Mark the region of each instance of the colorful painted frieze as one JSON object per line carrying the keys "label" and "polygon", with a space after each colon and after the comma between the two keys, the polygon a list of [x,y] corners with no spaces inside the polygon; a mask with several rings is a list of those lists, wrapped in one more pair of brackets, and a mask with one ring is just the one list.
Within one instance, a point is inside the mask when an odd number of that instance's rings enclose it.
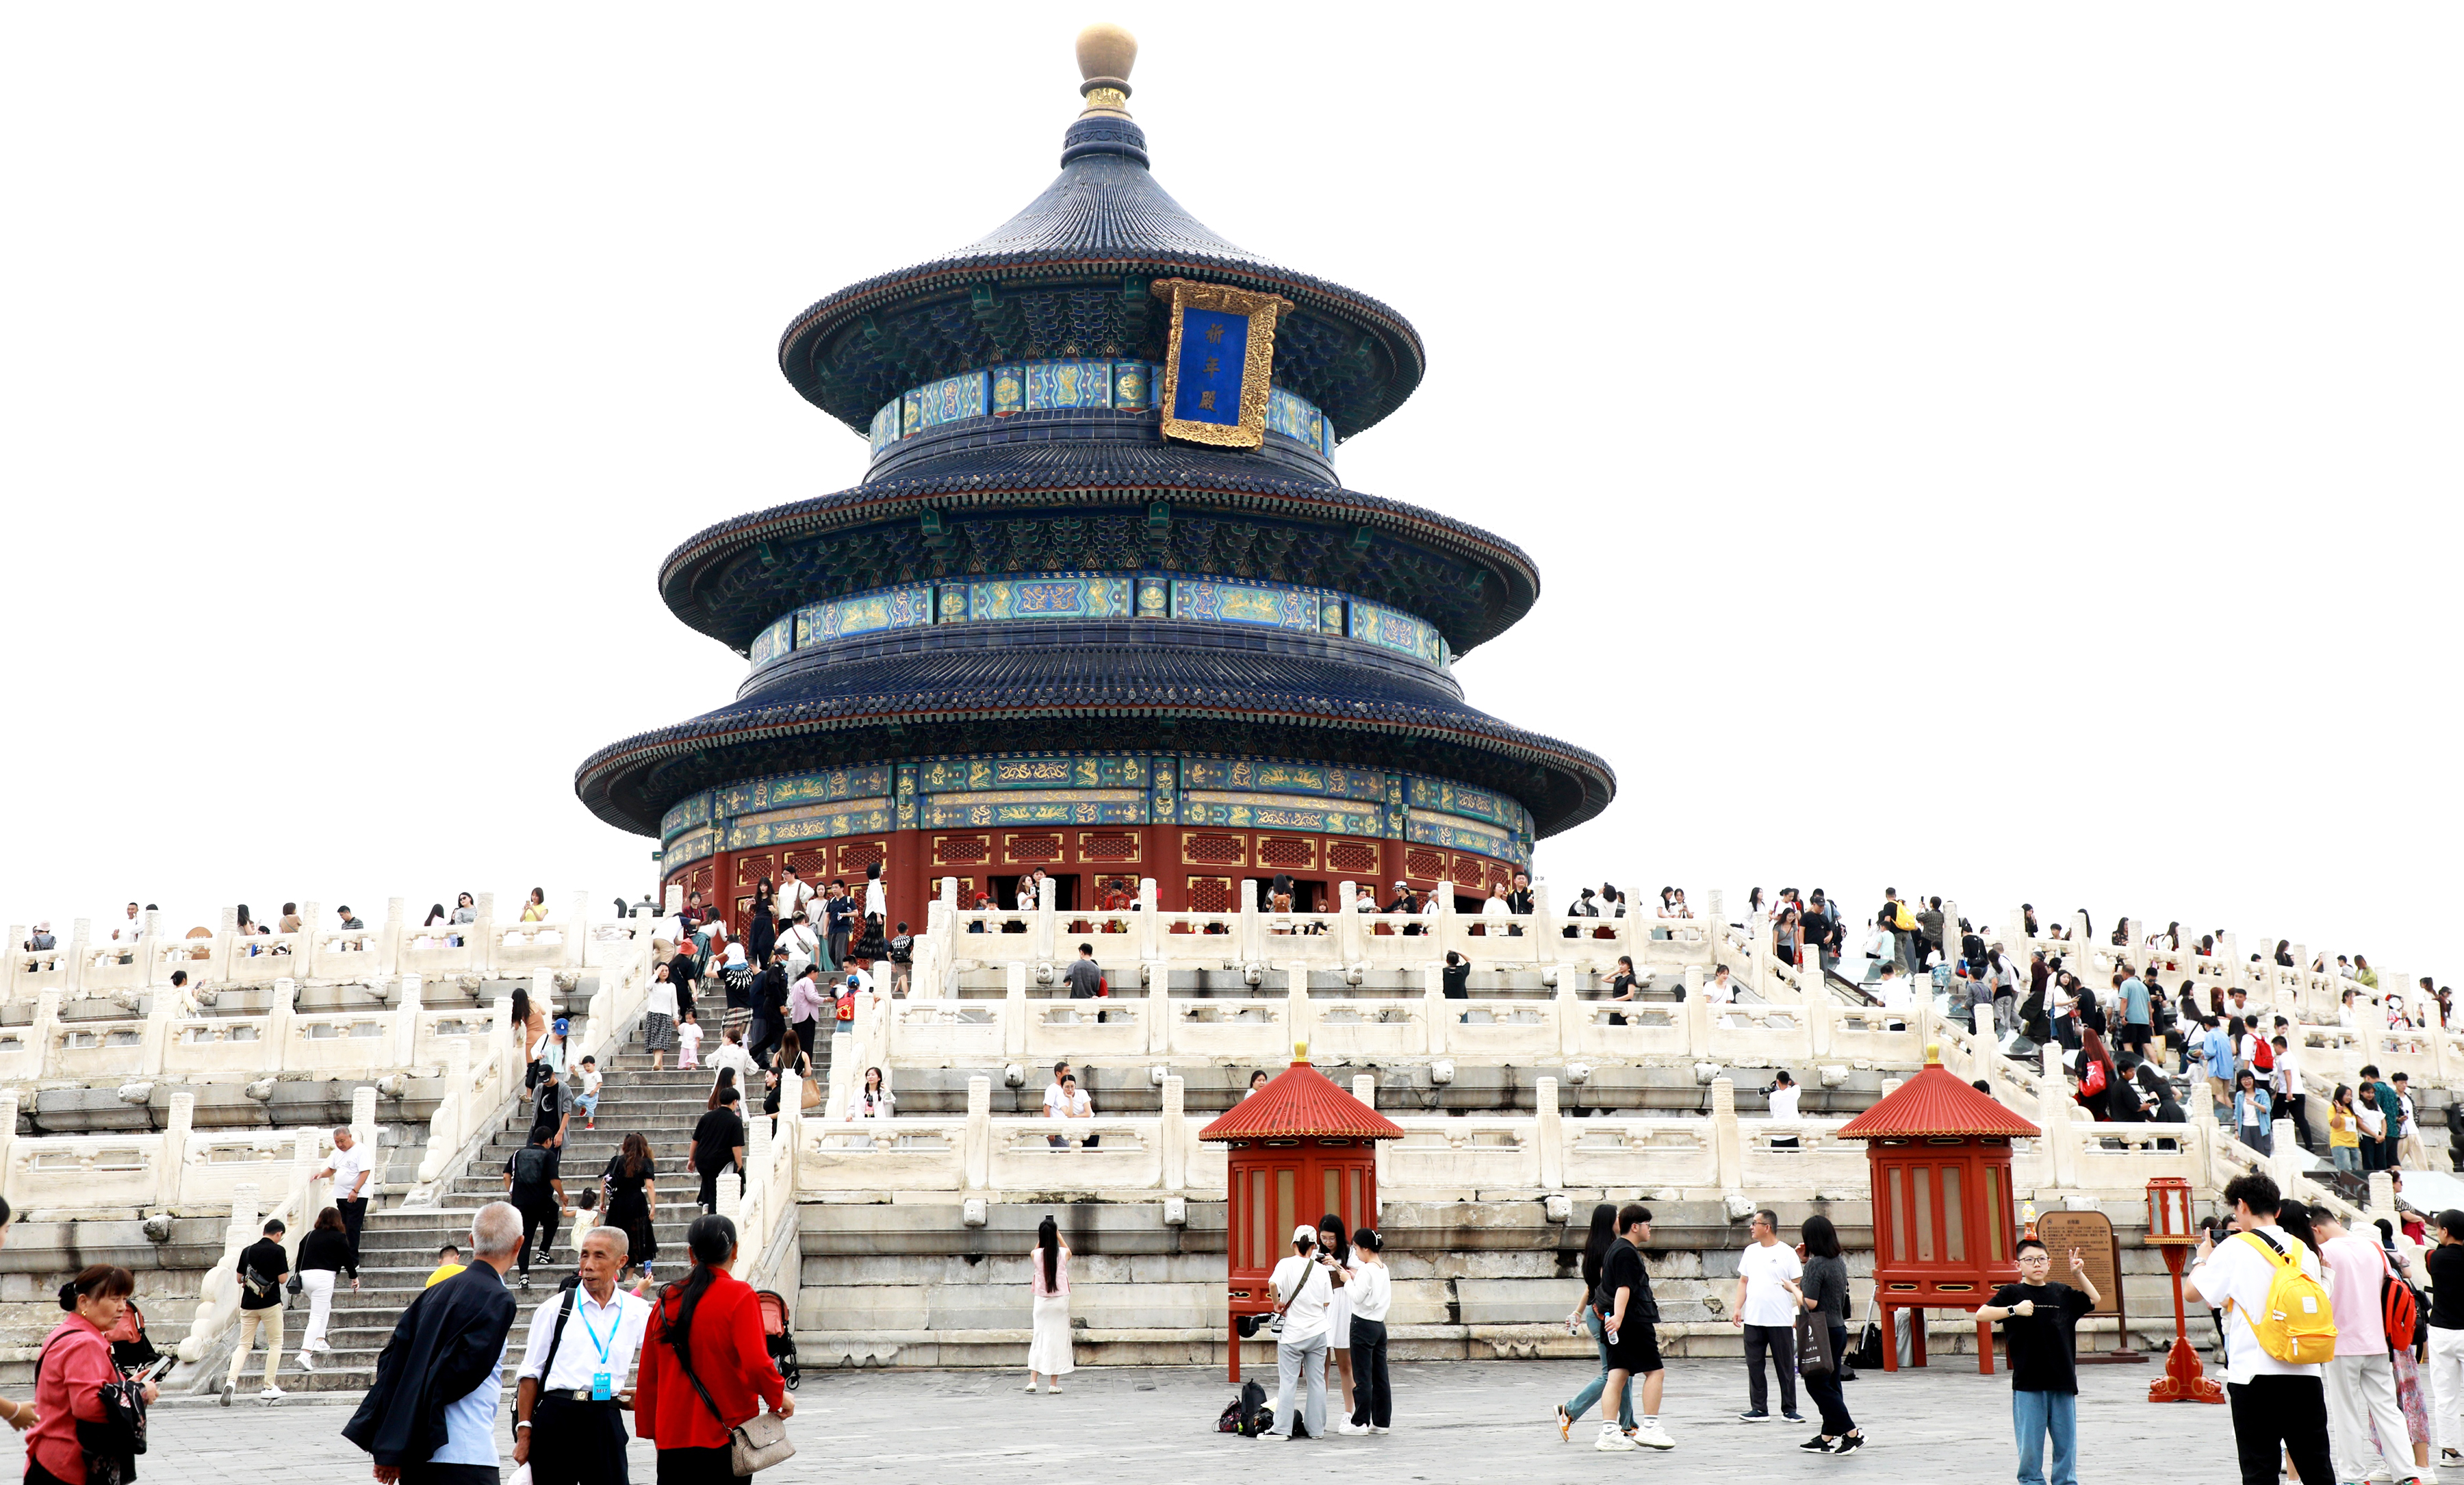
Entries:
{"label": "colorful painted frieze", "polygon": [[918,787],[924,794],[936,795],[953,791],[1112,787],[1144,787],[1148,777],[1147,760],[1137,755],[1081,755],[1050,754],[931,760],[918,765]]}
{"label": "colorful painted frieze", "polygon": [[1111,363],[1102,361],[1045,361],[1026,364],[1026,405],[1029,411],[1073,409],[1108,408],[1111,406],[1112,379]]}
{"label": "colorful painted frieze", "polygon": [[796,842],[886,832],[892,828],[893,811],[886,799],[851,805],[814,805],[796,809],[769,811],[732,820],[726,831],[727,849],[732,851]]}
{"label": "colorful painted frieze", "polygon": [[1191,757],[1184,760],[1180,768],[1183,787],[1191,790],[1270,791],[1317,795],[1381,802],[1388,792],[1389,777],[1384,771],[1330,765],[1259,760]]}
{"label": "colorful painted frieze", "polygon": [[[1130,616],[1132,580],[1128,578],[1065,574],[1061,575],[998,579],[963,585],[962,614],[969,621],[994,621],[1071,618],[1116,618]],[[944,585],[944,592],[962,585]]]}
{"label": "colorful painted frieze", "polygon": [[1515,842],[1513,835],[1493,827],[1457,817],[1441,816],[1431,817],[1415,814],[1406,820],[1405,839],[1412,842],[1474,852],[1499,858],[1510,858]]}
{"label": "colorful painted frieze", "polygon": [[1213,580],[1174,580],[1172,584],[1172,617],[1315,632],[1321,629],[1320,595],[1311,590]]}
{"label": "colorful painted frieze", "polygon": [[928,625],[931,621],[933,589],[930,585],[916,584],[870,591],[810,606],[795,614],[795,647],[883,631]]}
{"label": "colorful painted frieze", "polygon": [[802,774],[775,776],[723,787],[713,792],[715,817],[733,822],[747,814],[766,809],[810,803],[870,799],[888,796],[891,782],[891,765],[875,764]]}
{"label": "colorful painted frieze", "polygon": [[1441,640],[1436,628],[1404,611],[1356,598],[1349,600],[1349,633],[1352,638],[1434,665],[1441,662]]}
{"label": "colorful painted frieze", "polygon": [[786,654],[793,649],[794,620],[792,616],[780,620],[756,635],[747,652],[751,665],[758,669]]}
{"label": "colorful painted frieze", "polygon": [[680,801],[666,811],[662,818],[661,840],[671,840],[691,829],[710,823],[713,817],[713,793],[706,790]]}
{"label": "colorful painted frieze", "polygon": [[1303,796],[1225,792],[1192,789],[1181,796],[1180,821],[1183,825],[1248,829],[1287,830],[1336,834],[1377,835],[1383,834],[1383,810],[1375,806],[1354,806]]}
{"label": "colorful painted frieze", "polygon": [[660,853],[660,864],[664,872],[707,858],[717,851],[721,832],[715,829],[705,827],[693,830],[673,841],[664,845]]}
{"label": "colorful painted frieze", "polygon": [[[882,407],[870,423],[870,448],[875,454],[934,428],[987,415],[999,419],[1028,411],[1098,409],[1151,412],[1156,409],[1162,371],[1160,364],[1138,360],[1053,359],[999,364],[914,388]],[[1307,399],[1281,388],[1268,389],[1267,430],[1304,444],[1331,459],[1336,440],[1331,420]]]}
{"label": "colorful painted frieze", "polygon": [[870,449],[876,454],[898,442],[903,435],[903,399],[893,399],[877,411],[870,426]]}
{"label": "colorful painted frieze", "polygon": [[1148,823],[1148,794],[1143,788],[1053,790],[1031,794],[1001,791],[966,791],[928,796],[920,810],[923,829],[941,829],[1045,825],[1143,825]]}

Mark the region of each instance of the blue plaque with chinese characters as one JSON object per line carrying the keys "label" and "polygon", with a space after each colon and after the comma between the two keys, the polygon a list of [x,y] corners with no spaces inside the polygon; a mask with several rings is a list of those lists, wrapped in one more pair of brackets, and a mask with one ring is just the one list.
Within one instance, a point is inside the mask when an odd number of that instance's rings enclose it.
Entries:
{"label": "blue plaque with chinese characters", "polygon": [[1180,313],[1180,352],[1173,413],[1176,419],[1231,426],[1240,422],[1241,394],[1250,317],[1187,307]]}
{"label": "blue plaque with chinese characters", "polygon": [[1169,305],[1168,341],[1159,400],[1162,432],[1167,437],[1221,446],[1255,448],[1264,442],[1277,315],[1292,307],[1278,296],[1181,279],[1162,279],[1149,287]]}

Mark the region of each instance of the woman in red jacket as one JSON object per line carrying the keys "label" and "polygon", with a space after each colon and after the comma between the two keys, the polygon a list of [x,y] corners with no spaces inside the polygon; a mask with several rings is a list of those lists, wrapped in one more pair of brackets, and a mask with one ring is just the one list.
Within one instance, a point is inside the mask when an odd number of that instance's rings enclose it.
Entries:
{"label": "woman in red jacket", "polygon": [[[105,1337],[123,1316],[135,1283],[128,1270],[113,1266],[89,1265],[59,1291],[61,1308],[71,1312],[44,1341],[38,1364],[33,1409],[39,1416],[27,1437],[27,1485],[85,1485],[87,1475],[83,1452],[75,1430],[77,1422],[100,1423],[104,1416],[99,1388],[121,1379]],[[143,1391],[148,1405],[155,1400],[158,1389],[149,1383]]]}
{"label": "woman in red jacket", "polygon": [[737,1252],[737,1230],[729,1218],[708,1213],[692,1222],[685,1240],[693,1267],[684,1282],[667,1285],[660,1294],[641,1353],[635,1398],[635,1434],[657,1447],[657,1485],[735,1485],[728,1430],[757,1414],[762,1402],[782,1418],[792,1416],[795,1407],[768,1355],[756,1291],[729,1273]]}

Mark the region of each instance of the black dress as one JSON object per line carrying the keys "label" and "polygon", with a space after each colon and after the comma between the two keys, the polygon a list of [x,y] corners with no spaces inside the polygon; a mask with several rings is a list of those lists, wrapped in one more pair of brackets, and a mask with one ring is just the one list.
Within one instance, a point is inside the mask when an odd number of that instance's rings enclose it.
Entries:
{"label": "black dress", "polygon": [[640,1266],[655,1261],[656,1255],[655,1229],[645,1187],[654,1178],[655,1166],[642,1176],[625,1175],[623,1154],[611,1157],[603,1173],[608,1188],[604,1223],[626,1231],[628,1241],[628,1261]]}

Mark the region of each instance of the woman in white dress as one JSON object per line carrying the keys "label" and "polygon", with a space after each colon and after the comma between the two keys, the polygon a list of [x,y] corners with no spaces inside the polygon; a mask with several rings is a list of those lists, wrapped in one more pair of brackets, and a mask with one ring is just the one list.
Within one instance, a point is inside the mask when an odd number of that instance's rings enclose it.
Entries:
{"label": "woman in white dress", "polygon": [[1074,1370],[1071,1349],[1067,1266],[1070,1252],[1059,1239],[1056,1220],[1047,1214],[1039,1226],[1037,1247],[1029,1252],[1030,1289],[1033,1299],[1033,1328],[1029,1358],[1029,1380],[1023,1390],[1036,1392],[1039,1375],[1046,1380],[1046,1392],[1061,1393],[1060,1377]]}
{"label": "woman in white dress", "polygon": [[[861,1123],[872,1120],[886,1120],[894,1117],[894,1097],[887,1088],[881,1069],[873,1066],[866,1070],[863,1089],[849,1095],[846,1114],[847,1120]],[[869,1134],[850,1141],[851,1147],[869,1149],[873,1147],[873,1141]]]}
{"label": "woman in white dress", "polygon": [[1322,1217],[1319,1229],[1320,1249],[1332,1258],[1336,1268],[1331,1276],[1336,1280],[1331,1294],[1327,1345],[1339,1372],[1344,1416],[1348,1418],[1354,1409],[1354,1385],[1350,1344],[1352,1306],[1348,1278],[1355,1267],[1341,1216],[1331,1212]]}

